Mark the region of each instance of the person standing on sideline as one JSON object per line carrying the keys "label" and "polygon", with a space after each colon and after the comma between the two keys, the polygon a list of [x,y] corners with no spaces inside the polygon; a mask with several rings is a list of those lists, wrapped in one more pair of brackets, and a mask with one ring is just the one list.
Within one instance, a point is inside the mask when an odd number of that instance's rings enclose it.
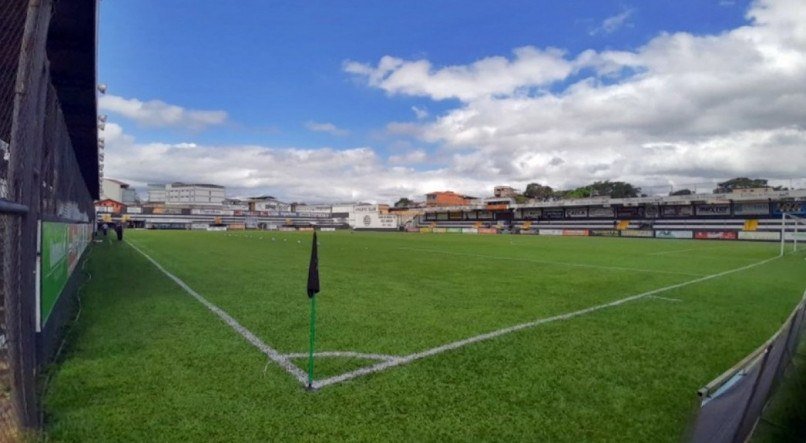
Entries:
{"label": "person standing on sideline", "polygon": [[104,237],[106,237],[108,233],[109,227],[107,223],[103,223],[102,225],[102,229]]}
{"label": "person standing on sideline", "polygon": [[122,222],[120,223],[118,223],[115,227],[117,238],[118,241],[122,241],[123,237],[123,226]]}

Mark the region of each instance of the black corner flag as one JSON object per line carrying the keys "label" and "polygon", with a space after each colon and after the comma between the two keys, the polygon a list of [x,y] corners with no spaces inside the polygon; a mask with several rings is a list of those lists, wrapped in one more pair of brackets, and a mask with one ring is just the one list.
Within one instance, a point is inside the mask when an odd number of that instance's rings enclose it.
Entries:
{"label": "black corner flag", "polygon": [[310,298],[314,297],[320,290],[319,274],[318,269],[318,259],[317,240],[316,233],[314,230],[310,262],[309,267],[307,287],[307,293]]}
{"label": "black corner flag", "polygon": [[320,291],[320,287],[318,267],[318,255],[316,231],[314,231],[310,262],[309,267],[307,287],[307,293],[311,302],[310,321],[310,340],[309,353],[308,376],[308,389],[313,389],[315,336],[316,310],[316,299],[315,295]]}

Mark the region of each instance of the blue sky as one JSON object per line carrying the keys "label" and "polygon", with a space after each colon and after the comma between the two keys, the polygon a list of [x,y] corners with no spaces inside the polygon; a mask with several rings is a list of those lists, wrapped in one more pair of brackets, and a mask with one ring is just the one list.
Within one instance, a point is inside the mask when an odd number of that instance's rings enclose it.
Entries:
{"label": "blue sky", "polygon": [[[675,134],[674,122],[620,122],[626,129],[642,125],[636,136],[612,138],[612,128],[601,138],[603,151],[586,151],[585,157],[601,155],[605,177],[596,164],[574,162],[585,146],[561,148],[560,143],[573,143],[582,136],[568,133],[558,138],[547,138],[547,127],[518,127],[515,132],[526,144],[492,136],[474,138],[476,133],[505,133],[506,122],[475,122],[466,116],[505,111],[518,98],[535,107],[548,97],[564,101],[590,85],[600,93],[631,84],[663,69],[654,62],[658,51],[671,50],[670,57],[681,55],[679,42],[663,36],[691,36],[691,51],[701,50],[707,59],[710,39],[730,40],[739,52],[747,50],[725,35],[758,24],[752,8],[768,10],[773,20],[785,20],[787,1],[765,1],[751,5],[747,1],[706,0],[625,2],[605,0],[539,1],[319,2],[187,0],[106,0],[101,5],[99,76],[117,102],[101,102],[112,127],[106,175],[138,183],[176,179],[218,181],[240,194],[268,192],[286,197],[325,200],[364,199],[381,200],[404,195],[417,197],[428,186],[449,187],[460,192],[480,192],[493,183],[521,185],[534,180],[558,187],[578,185],[594,179],[629,179],[646,186],[706,182],[734,173],[767,173],[785,179],[786,171],[692,167],[689,173],[676,164],[647,173],[609,166],[623,149],[647,149],[655,144],[672,143],[680,150],[709,136],[713,145],[726,137],[748,131],[794,129],[790,120],[743,127],[734,121],[703,131],[686,128]],[[246,150],[283,157],[277,167],[307,169],[308,156],[339,156],[331,172],[324,157],[314,173],[342,186],[331,194],[286,180],[267,163],[250,170]],[[156,147],[162,148],[172,170],[150,167]],[[469,136],[445,126],[462,119],[462,129],[479,123]],[[418,61],[428,63],[425,72],[406,78]],[[183,115],[172,121],[160,113],[168,106]],[[559,72],[537,78],[523,71],[544,69]],[[505,64],[491,69],[473,63],[494,59]],[[456,91],[457,72],[471,72],[470,78],[458,78],[467,90]],[[199,166],[205,161],[221,164],[227,173]],[[564,164],[568,171],[546,172],[550,162]],[[380,69],[384,56],[394,60],[392,69]],[[391,183],[380,177],[375,185],[368,177],[395,176]],[[535,50],[523,56],[513,52],[525,47]],[[602,67],[604,63],[616,63],[615,72]],[[198,118],[191,116],[194,111],[211,113]],[[418,185],[405,183],[407,172]],[[596,61],[581,61],[586,52]],[[638,60],[625,63],[624,53]],[[359,174],[367,175],[362,182],[353,180]],[[473,94],[475,88],[489,93]]]}

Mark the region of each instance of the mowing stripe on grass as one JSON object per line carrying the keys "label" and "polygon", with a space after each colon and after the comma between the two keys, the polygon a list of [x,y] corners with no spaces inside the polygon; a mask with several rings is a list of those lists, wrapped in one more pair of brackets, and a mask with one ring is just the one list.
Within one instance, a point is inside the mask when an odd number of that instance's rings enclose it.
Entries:
{"label": "mowing stripe on grass", "polygon": [[314,381],[312,388],[318,389],[359,377],[375,373],[394,367],[410,363],[414,361],[466,346],[475,343],[488,340],[525,329],[560,320],[565,320],[607,308],[617,306],[649,296],[671,290],[717,278],[733,273],[742,271],[768,263],[781,257],[775,256],[752,264],[668,286],[623,298],[618,300],[567,313],[520,324],[446,344],[391,360],[381,362],[374,365],[362,368],[318,381]]}
{"label": "mowing stripe on grass", "polygon": [[307,385],[307,374],[291,362],[288,357],[282,355],[276,350],[262,341],[250,331],[241,325],[232,317],[220,308],[210,302],[191,288],[179,278],[169,272],[156,261],[143,251],[130,242],[126,241],[132,248],[141,254],[147,259],[158,269],[176,283],[189,294],[205,306],[214,313],[251,344],[268,356],[268,358],[294,377],[303,385]]}
{"label": "mowing stripe on grass", "polygon": [[423,248],[403,247],[397,249],[418,251],[461,256],[474,257],[488,259],[518,261],[529,262],[533,263],[550,265],[600,269],[638,272],[657,273],[679,275],[700,277],[703,275],[676,271],[656,270],[637,268],[610,266],[561,262],[542,260],[538,260],[526,258],[506,257],[478,254],[462,253]]}

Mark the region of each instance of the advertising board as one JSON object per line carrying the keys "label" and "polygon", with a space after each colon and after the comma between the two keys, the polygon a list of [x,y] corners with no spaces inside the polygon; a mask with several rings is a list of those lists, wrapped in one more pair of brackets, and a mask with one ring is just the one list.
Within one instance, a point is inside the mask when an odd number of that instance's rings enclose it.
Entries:
{"label": "advertising board", "polygon": [[[228,216],[232,216],[235,212],[231,210],[206,209],[192,209],[190,214],[197,215],[205,215]],[[174,210],[179,208],[165,208],[163,213],[168,214],[172,214]]]}
{"label": "advertising board", "polygon": [[749,231],[739,231],[738,234],[738,239],[741,240],[766,241],[780,241],[780,232]]}
{"label": "advertising board", "polygon": [[806,202],[788,201],[790,202],[777,202],[773,204],[773,214],[779,216],[783,213],[805,216],[806,214]]}
{"label": "advertising board", "polygon": [[435,227],[433,228],[432,229],[432,233],[446,233],[447,231],[447,229],[443,227]]}
{"label": "advertising board", "polygon": [[295,232],[297,228],[293,227],[281,226],[277,229],[281,232]]}
{"label": "advertising board", "polygon": [[767,202],[752,202],[748,203],[734,203],[734,215],[765,215],[770,213],[770,204]]}
{"label": "advertising board", "polygon": [[477,234],[478,232],[478,228],[462,228],[462,233],[465,234]]}
{"label": "advertising board", "polygon": [[688,217],[693,215],[693,207],[689,205],[669,205],[661,207],[661,217]]}
{"label": "advertising board", "polygon": [[454,227],[450,227],[452,228],[447,228],[446,231],[448,233],[460,233],[462,232],[462,228]]}
{"label": "advertising board", "polygon": [[419,227],[419,232],[422,233],[430,233],[432,232],[432,228],[425,227],[421,227],[420,229]]}
{"label": "advertising board", "polygon": [[538,231],[539,235],[556,236],[562,236],[563,234],[563,230],[561,229],[538,229]]}
{"label": "advertising board", "polygon": [[582,207],[578,208],[565,208],[565,217],[570,218],[588,218],[588,208]]}
{"label": "advertising board", "polygon": [[614,218],[614,211],[612,207],[591,207],[588,212],[590,217],[592,218],[596,217],[601,218]]}
{"label": "advertising board", "polygon": [[361,215],[356,217],[356,223],[355,230],[366,229],[397,230],[399,225],[398,217],[397,215],[372,213],[364,213]]}
{"label": "advertising board", "polygon": [[796,239],[797,239],[798,242],[806,242],[806,232],[800,232],[796,233],[791,231],[788,231],[784,233],[784,239],[787,241],[792,241]]}
{"label": "advertising board", "polygon": [[654,232],[651,230],[626,229],[625,229],[621,231],[621,237],[631,237],[650,238],[654,236]]}
{"label": "advertising board", "polygon": [[642,218],[644,215],[644,208],[636,206],[625,206],[617,208],[616,213],[616,218]]}
{"label": "advertising board", "polygon": [[693,231],[689,230],[655,230],[655,238],[672,239],[689,239],[693,238]]}
{"label": "advertising board", "polygon": [[619,237],[619,231],[614,229],[596,229],[592,230],[589,230],[589,235],[592,236]]}
{"label": "advertising board", "polygon": [[539,209],[523,209],[522,212],[522,218],[527,219],[536,219],[540,217],[541,215],[541,210]]}
{"label": "advertising board", "polygon": [[332,232],[336,231],[336,228],[334,227],[324,227],[320,228],[320,231],[325,232]]}
{"label": "advertising board", "polygon": [[126,208],[126,213],[131,214],[141,214],[142,212],[142,207],[138,207],[130,206]]}
{"label": "advertising board", "polygon": [[730,215],[730,204],[704,204],[702,205],[696,205],[696,214],[699,216],[726,216]]}
{"label": "advertising board", "polygon": [[37,331],[41,331],[41,327],[46,323],[62,292],[79,261],[81,256],[89,243],[92,233],[92,228],[91,224],[73,223],[41,222],[40,263],[40,290],[37,296],[38,311]]}
{"label": "advertising board", "polygon": [[206,231],[217,232],[227,231],[227,226],[208,226]]}
{"label": "advertising board", "polygon": [[478,234],[497,234],[498,232],[498,230],[494,228],[478,228],[477,230]]}
{"label": "advertising board", "polygon": [[586,229],[565,229],[563,230],[562,231],[562,235],[565,236],[588,236],[589,231]]}
{"label": "advertising board", "polygon": [[231,223],[233,224],[229,224],[227,227],[228,230],[245,230],[246,228],[245,224],[243,223]]}
{"label": "advertising board", "polygon": [[209,223],[192,223],[191,226],[191,230],[207,230],[208,226],[209,228]]}
{"label": "advertising board", "polygon": [[738,237],[737,232],[733,231],[698,231],[693,234],[695,239],[725,240],[736,240]]}

